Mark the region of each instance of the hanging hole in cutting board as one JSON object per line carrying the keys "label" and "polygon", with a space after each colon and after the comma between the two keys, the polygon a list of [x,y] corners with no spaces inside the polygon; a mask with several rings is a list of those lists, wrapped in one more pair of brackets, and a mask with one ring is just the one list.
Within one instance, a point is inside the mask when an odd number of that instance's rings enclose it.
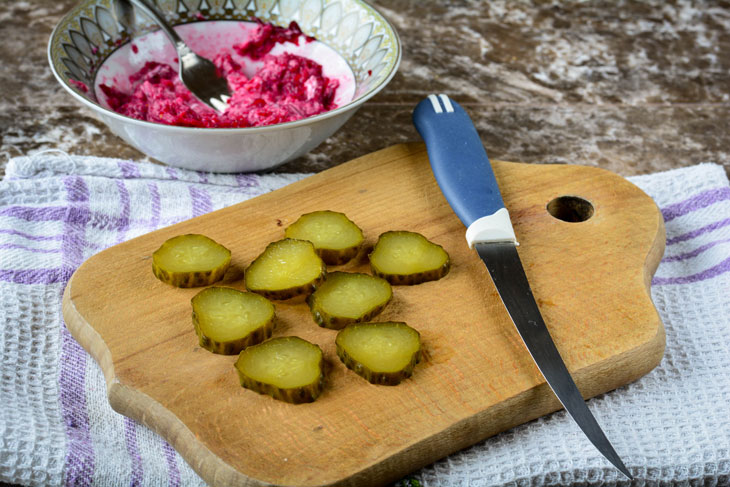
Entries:
{"label": "hanging hole in cutting board", "polygon": [[548,203],[547,210],[551,216],[560,220],[573,223],[586,221],[592,217],[594,213],[594,207],[590,202],[582,198],[575,196],[559,196]]}

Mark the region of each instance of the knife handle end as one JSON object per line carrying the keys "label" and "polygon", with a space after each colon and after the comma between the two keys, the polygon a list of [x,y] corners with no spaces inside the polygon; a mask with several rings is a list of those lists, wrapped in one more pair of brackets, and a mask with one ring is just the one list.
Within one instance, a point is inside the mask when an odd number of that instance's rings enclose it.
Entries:
{"label": "knife handle end", "polygon": [[430,163],[435,177],[442,192],[461,221],[468,227],[483,217],[495,214],[499,209],[504,209],[504,205],[494,173],[477,131],[468,115],[459,104],[442,94],[429,96],[418,104],[413,113],[413,123],[426,144]]}

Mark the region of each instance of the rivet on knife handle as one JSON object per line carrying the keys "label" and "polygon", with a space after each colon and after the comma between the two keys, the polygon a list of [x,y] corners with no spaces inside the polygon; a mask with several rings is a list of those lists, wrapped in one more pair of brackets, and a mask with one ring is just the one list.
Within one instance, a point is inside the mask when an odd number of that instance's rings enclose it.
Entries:
{"label": "rivet on knife handle", "polygon": [[588,408],[555,346],[535,301],[517,251],[515,235],[494,174],[478,134],[469,116],[456,102],[442,95],[431,95],[416,106],[413,115],[414,125],[425,141],[432,169],[439,186],[450,205],[467,228],[467,240],[470,247],[474,247],[485,264],[489,273],[510,316],[534,361],[561,403],[595,447],[629,479],[633,478],[608,440]]}

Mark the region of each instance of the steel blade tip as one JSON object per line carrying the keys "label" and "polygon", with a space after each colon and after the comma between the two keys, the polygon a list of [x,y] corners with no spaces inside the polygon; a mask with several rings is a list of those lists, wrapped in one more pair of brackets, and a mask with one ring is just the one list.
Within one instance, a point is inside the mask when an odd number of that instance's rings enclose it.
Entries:
{"label": "steel blade tip", "polygon": [[615,461],[611,460],[611,463],[622,473],[630,480],[634,480],[633,476],[632,475],[629,471],[628,469],[618,457]]}

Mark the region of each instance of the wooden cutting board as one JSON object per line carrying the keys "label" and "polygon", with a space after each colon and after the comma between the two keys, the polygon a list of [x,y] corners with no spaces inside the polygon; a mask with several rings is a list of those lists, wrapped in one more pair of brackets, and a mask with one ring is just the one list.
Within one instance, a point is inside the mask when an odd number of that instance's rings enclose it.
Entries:
{"label": "wooden cutting board", "polygon": [[[63,311],[69,331],[103,368],[113,409],[150,427],[167,439],[208,483],[215,485],[360,486],[383,485],[499,432],[561,408],[519,338],[480,259],[466,245],[463,227],[441,194],[432,175],[423,144],[398,145],[346,163],[263,196],[130,240],[91,257],[74,273],[65,291]],[[320,345],[326,355],[326,391],[312,404],[290,405],[240,387],[234,366],[235,356],[215,355],[199,347],[191,320],[190,300],[200,289],[177,289],[159,282],[151,271],[151,255],[167,238],[184,233],[204,233],[233,251],[232,267],[222,283],[241,289],[244,269],[271,241],[283,238],[283,230],[303,213],[323,209],[343,211],[364,230],[369,248],[383,231],[398,229],[418,231],[450,252],[453,268],[443,280],[407,287],[394,287],[394,299],[377,319],[405,321],[420,331],[425,353],[412,378],[395,387],[371,385],[344,367],[335,354],[334,331],[316,327],[305,303],[278,302],[275,336],[296,335]],[[601,169],[566,165],[533,165],[494,161],[493,166],[520,243],[519,253],[551,335],[586,399],[633,381],[657,366],[664,352],[664,329],[649,296],[649,283],[663,253],[665,238],[662,216],[651,199],[627,180]],[[548,203],[562,196],[579,197],[593,205],[594,215],[582,222],[564,222],[547,211]],[[367,272],[367,247],[354,262],[339,269]]]}

